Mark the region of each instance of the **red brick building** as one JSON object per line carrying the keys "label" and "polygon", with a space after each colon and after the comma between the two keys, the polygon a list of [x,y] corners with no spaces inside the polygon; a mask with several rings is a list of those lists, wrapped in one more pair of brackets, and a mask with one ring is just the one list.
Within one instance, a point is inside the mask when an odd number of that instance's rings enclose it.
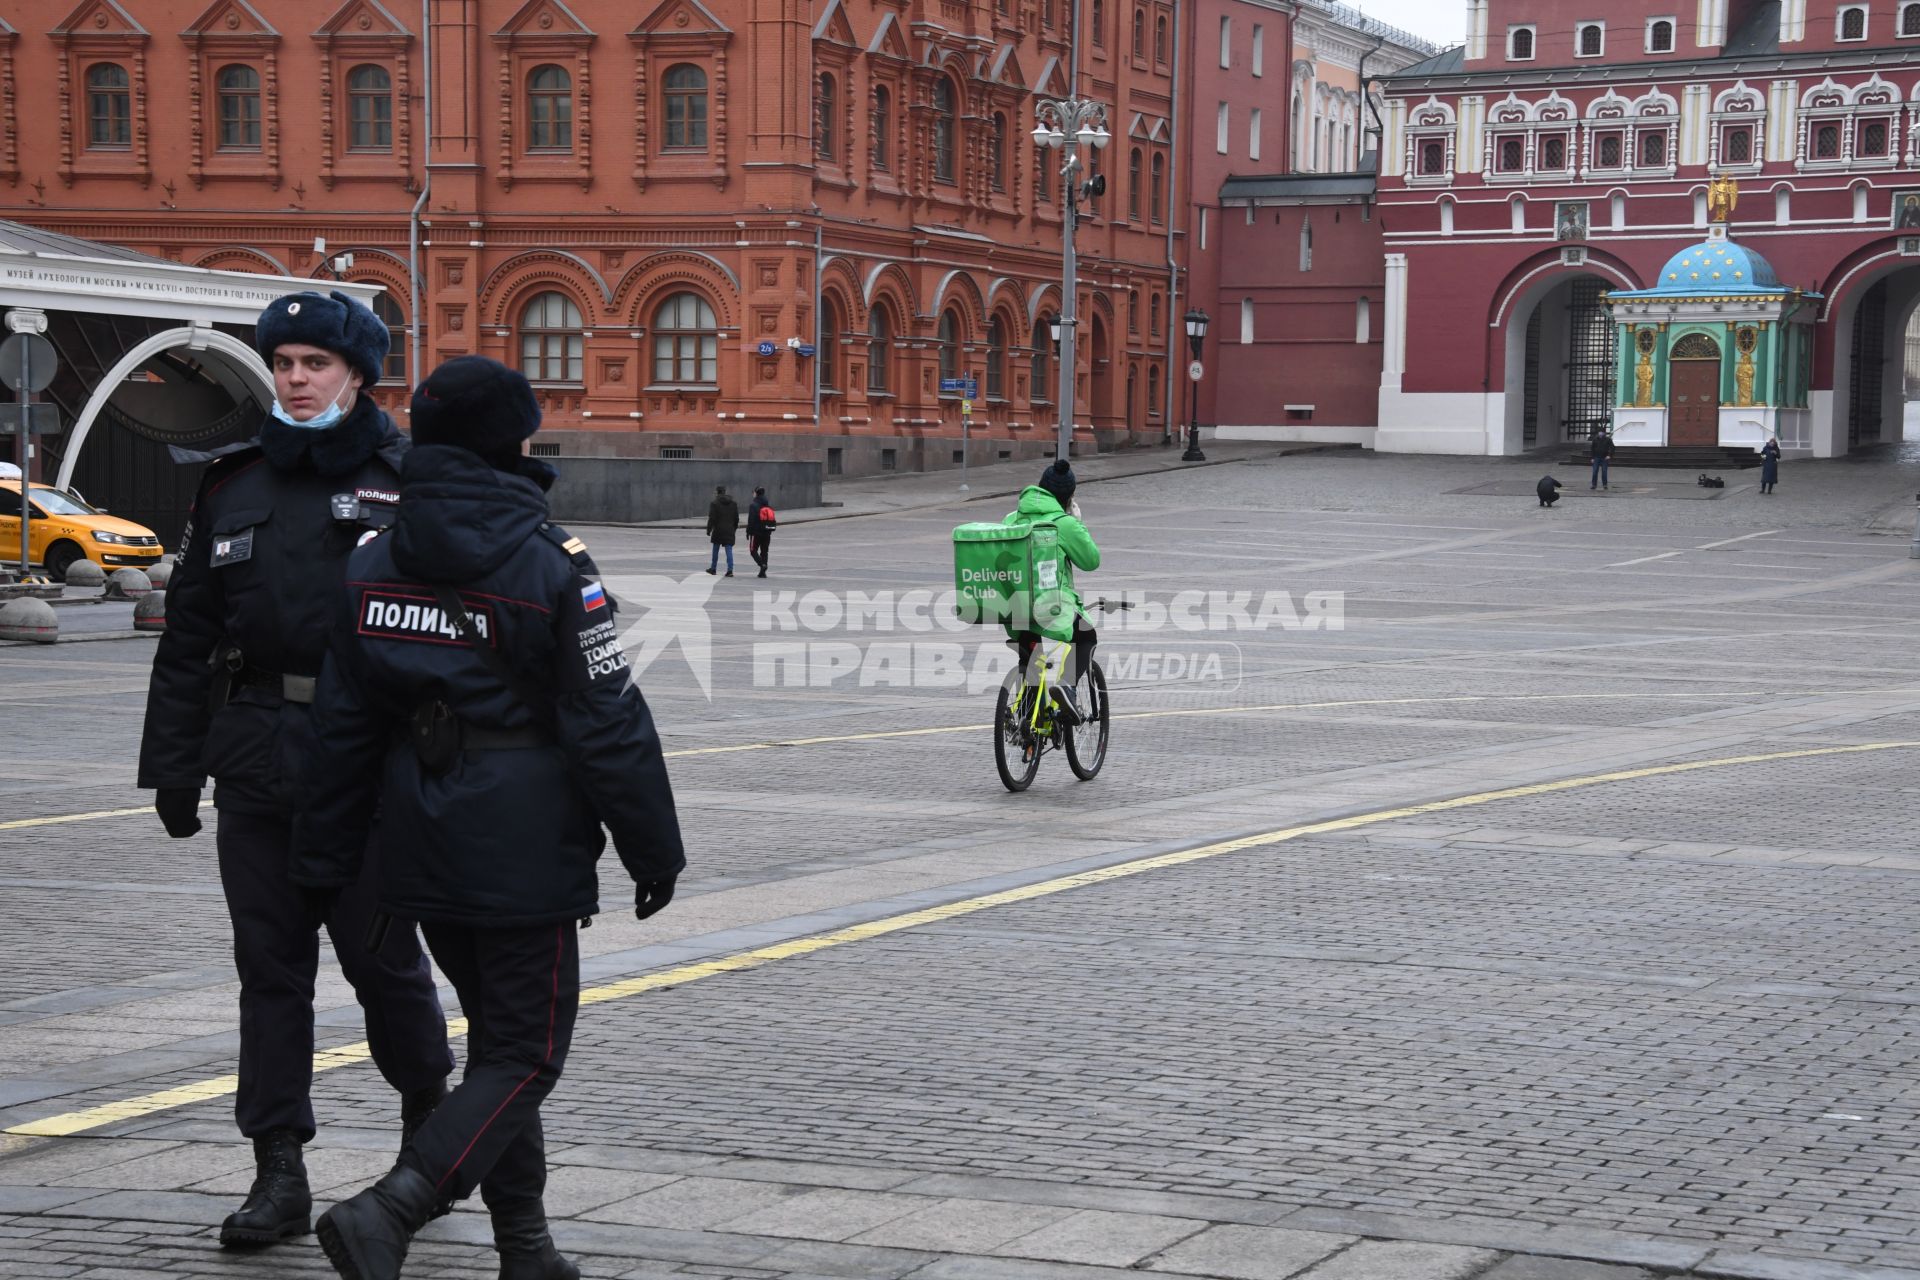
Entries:
{"label": "red brick building", "polygon": [[[1071,0],[142,0],[0,0],[0,212],[20,221],[193,264],[325,278],[336,255],[352,254],[347,277],[383,284],[397,349],[380,396],[396,406],[423,364],[475,351],[518,365],[537,381],[556,443],[568,452],[814,457],[845,473],[951,464],[961,436],[959,403],[938,391],[941,376],[976,375],[984,400],[972,418],[976,460],[1050,452],[1055,426],[1047,316],[1059,307],[1061,178],[1030,136],[1035,98],[1070,92]],[[1080,0],[1079,93],[1111,104],[1114,145],[1099,157],[1111,186],[1082,225],[1078,443],[1160,435],[1147,407],[1164,384],[1173,277],[1169,218],[1188,198],[1174,156],[1174,8],[1164,0]]]}

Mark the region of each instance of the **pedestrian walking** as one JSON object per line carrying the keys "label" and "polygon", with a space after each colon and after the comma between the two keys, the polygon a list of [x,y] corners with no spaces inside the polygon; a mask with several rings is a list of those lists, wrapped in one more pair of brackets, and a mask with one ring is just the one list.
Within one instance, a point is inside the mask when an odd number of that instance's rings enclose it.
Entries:
{"label": "pedestrian walking", "polygon": [[578,924],[600,911],[596,866],[608,832],[636,887],[635,914],[644,920],[669,903],[685,858],[660,740],[617,637],[615,606],[582,543],[549,522],[545,491],[555,472],[520,449],[541,423],[537,400],[523,375],[482,356],[445,362],[417,390],[410,406],[415,447],[403,467],[395,528],[355,552],[315,705],[317,781],[296,825],[296,880],[323,895],[357,882],[365,832],[377,822],[386,851],[379,905],[393,917],[419,919],[431,953],[456,990],[470,1029],[464,1077],[380,1180],[322,1215],[318,1236],[337,1272],[354,1280],[392,1280],[437,1200],[480,1192],[490,1214],[502,1280],[577,1280],[579,1269],[556,1250],[545,1217],[546,1158],[539,1112],[567,1057],[579,1001]]}
{"label": "pedestrian walking", "polygon": [[1778,466],[1782,451],[1776,437],[1769,437],[1760,452],[1762,461],[1760,492],[1764,494],[1772,494],[1777,483]]}
{"label": "pedestrian walking", "polygon": [[765,487],[756,487],[750,500],[746,526],[750,556],[758,566],[757,578],[767,578],[770,556],[770,540],[777,526],[777,518],[767,499]]}
{"label": "pedestrian walking", "polygon": [[1610,432],[1605,426],[1595,427],[1590,443],[1590,454],[1592,461],[1590,477],[1590,489],[1608,490],[1610,460],[1615,448]]}
{"label": "pedestrian walking", "polygon": [[316,1132],[310,1094],[318,931],[323,925],[362,1008],[374,1063],[401,1098],[402,1143],[407,1141],[443,1096],[452,1061],[434,980],[411,923],[394,923],[377,951],[368,950],[379,850],[355,850],[365,870],[319,903],[289,879],[293,819],[312,742],[311,706],[350,552],[395,518],[404,437],[363,389],[381,377],[389,329],[371,310],[344,294],[307,292],[277,299],[257,319],[255,344],[272,369],[276,400],[253,441],[212,453],[181,538],[150,680],[137,781],[155,792],[155,807],[169,836],[182,840],[200,831],[201,788],[213,777],[217,862],[232,925],[240,1010],[236,1122],[255,1150],[256,1176],[243,1205],[223,1222],[219,1238],[226,1247],[261,1246],[310,1231],[311,1198],[301,1148]]}
{"label": "pedestrian walking", "polygon": [[1549,475],[1544,477],[1537,483],[1536,490],[1541,507],[1550,508],[1558,501],[1559,491],[1564,486],[1556,479]]}
{"label": "pedestrian walking", "polygon": [[723,486],[716,486],[716,495],[710,504],[706,527],[711,546],[710,566],[707,572],[710,576],[716,573],[721,550],[724,546],[726,557],[726,577],[734,576],[734,546],[740,524],[739,507]]}

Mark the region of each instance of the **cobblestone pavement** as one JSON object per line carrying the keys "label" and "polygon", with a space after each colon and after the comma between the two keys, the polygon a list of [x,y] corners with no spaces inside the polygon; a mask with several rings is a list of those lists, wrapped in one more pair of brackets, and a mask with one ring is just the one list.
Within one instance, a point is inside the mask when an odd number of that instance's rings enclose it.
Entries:
{"label": "cobblestone pavement", "polygon": [[[708,580],[697,530],[580,529],[634,617],[711,587],[711,698],[687,660],[700,638],[684,627],[641,677],[668,741],[693,864],[672,910],[642,925],[613,909],[583,936],[589,1003],[548,1117],[557,1234],[591,1275],[1073,1280],[1144,1273],[1266,1280],[1628,1280],[1670,1274],[1774,1280],[1920,1280],[1920,1163],[1915,1162],[1920,859],[1912,845],[1920,690],[1911,662],[1916,567],[1888,515],[1911,463],[1795,464],[1775,504],[1750,494],[1682,502],[1647,483],[1552,510],[1470,489],[1510,481],[1519,463],[1245,451],[1226,465],[1089,482],[1081,499],[1107,557],[1088,594],[1221,592],[1200,614],[1268,618],[1265,629],[1146,630],[1147,607],[1101,633],[1117,707],[1107,771],[1083,785],[1051,756],[1031,792],[1009,796],[994,776],[987,723],[1002,646],[983,634],[849,625],[834,600],[947,585],[949,527],[997,504],[938,505],[931,480],[851,496],[876,514],[796,523],[777,536],[773,577]],[[152,646],[85,605],[84,641],[0,651],[0,1275],[276,1277],[331,1274],[310,1240],[251,1257],[221,1254],[211,1231],[247,1184],[250,1162],[219,1091],[52,1138],[5,1130],[231,1073],[235,990],[210,839],[168,842],[129,785]],[[395,1104],[363,1062],[316,1077],[323,1129],[308,1155],[321,1199],[362,1186],[391,1161]],[[408,1275],[491,1276],[486,1220],[476,1205],[428,1228]],[[362,1037],[353,998],[330,965],[321,982],[322,1045],[349,1048]],[[798,938],[780,957],[704,966]],[[626,901],[610,860],[605,903]]]}

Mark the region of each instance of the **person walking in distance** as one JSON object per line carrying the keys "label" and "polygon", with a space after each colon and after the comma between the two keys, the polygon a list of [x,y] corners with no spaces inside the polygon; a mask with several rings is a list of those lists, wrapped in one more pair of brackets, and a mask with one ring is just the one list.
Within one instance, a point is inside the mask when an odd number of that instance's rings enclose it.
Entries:
{"label": "person walking in distance", "polygon": [[776,516],[767,500],[765,487],[756,487],[750,500],[746,528],[750,555],[758,567],[758,578],[767,578],[770,556],[770,539],[777,526]]}
{"label": "person walking in distance", "polygon": [[403,469],[395,528],[354,553],[315,703],[317,779],[296,822],[294,880],[323,895],[355,883],[366,831],[377,824],[388,857],[381,871],[380,906],[394,917],[418,919],[434,958],[457,992],[471,1032],[464,1076],[384,1177],[321,1216],[317,1234],[333,1267],[348,1280],[393,1280],[437,1200],[480,1192],[490,1214],[502,1280],[577,1280],[579,1269],[555,1249],[543,1207],[547,1173],[540,1107],[562,1073],[579,1004],[579,923],[600,911],[596,865],[610,835],[635,885],[635,915],[644,920],[667,905],[686,861],[660,740],[618,640],[615,607],[582,543],[549,522],[545,491],[555,472],[520,451],[541,421],[535,394],[522,374],[479,355],[447,361],[417,389],[410,408],[415,446]]}
{"label": "person walking in distance", "polygon": [[1615,447],[1609,430],[1602,425],[1594,428],[1590,443],[1590,454],[1592,461],[1590,477],[1590,489],[1608,490],[1610,460]]}
{"label": "person walking in distance", "polygon": [[384,321],[348,295],[307,292],[279,298],[258,317],[255,345],[272,369],[276,399],[255,440],[212,453],[181,537],[149,686],[138,773],[169,835],[182,840],[200,831],[200,793],[209,774],[215,782],[216,852],[241,987],[236,1123],[255,1148],[256,1176],[245,1202],[221,1224],[224,1247],[260,1247],[310,1230],[311,1199],[301,1148],[316,1132],[311,1100],[318,931],[323,925],[364,1013],[374,1063],[399,1096],[403,1145],[439,1102],[453,1064],[432,973],[410,922],[389,927],[377,952],[367,949],[379,850],[355,850],[365,868],[323,904],[302,892],[288,876],[294,813],[312,743],[311,705],[350,552],[394,519],[405,439],[363,389],[380,378],[390,339]]}
{"label": "person walking in distance", "polygon": [[1762,461],[1760,490],[1761,494],[1772,494],[1777,483],[1778,466],[1782,451],[1776,438],[1770,436],[1760,452]]}
{"label": "person walking in distance", "polygon": [[708,575],[716,574],[721,550],[724,546],[726,557],[726,577],[734,576],[734,546],[740,523],[738,507],[723,485],[716,487],[716,495],[710,504],[706,529],[712,548]]}

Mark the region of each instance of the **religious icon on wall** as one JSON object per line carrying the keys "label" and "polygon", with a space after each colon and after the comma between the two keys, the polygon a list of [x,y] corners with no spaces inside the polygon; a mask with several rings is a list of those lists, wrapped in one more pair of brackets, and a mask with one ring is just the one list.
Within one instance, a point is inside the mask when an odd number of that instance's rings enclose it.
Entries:
{"label": "religious icon on wall", "polygon": [[1556,240],[1565,241],[1583,241],[1587,239],[1590,222],[1589,205],[1585,202],[1562,202],[1555,205]]}
{"label": "religious icon on wall", "polygon": [[1893,204],[1895,229],[1903,230],[1920,230],[1920,192],[1910,190],[1894,192]]}

